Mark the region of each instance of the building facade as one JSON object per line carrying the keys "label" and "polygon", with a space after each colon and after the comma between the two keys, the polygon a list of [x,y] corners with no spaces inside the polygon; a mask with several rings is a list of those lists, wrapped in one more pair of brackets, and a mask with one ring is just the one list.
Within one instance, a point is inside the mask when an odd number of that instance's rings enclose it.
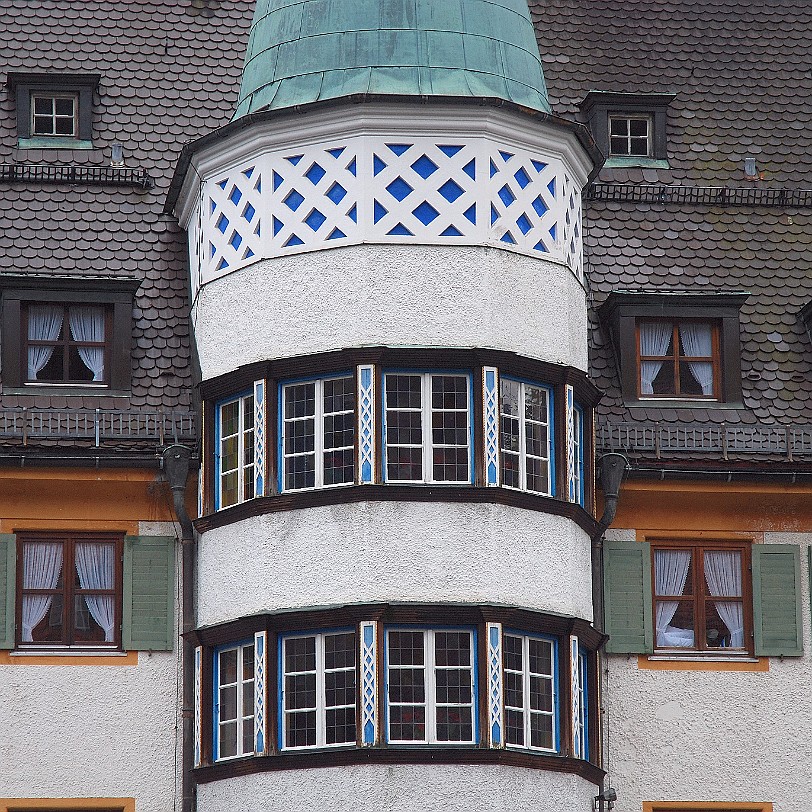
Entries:
{"label": "building facade", "polygon": [[114,3],[0,0],[6,95],[0,95],[0,361],[0,715],[0,810],[247,812],[299,809],[547,808],[565,812],[801,812],[811,785],[803,694],[810,675],[810,541],[810,250],[805,47],[812,21],[803,4],[787,2],[754,21],[751,3],[487,0],[373,3],[204,0]]}

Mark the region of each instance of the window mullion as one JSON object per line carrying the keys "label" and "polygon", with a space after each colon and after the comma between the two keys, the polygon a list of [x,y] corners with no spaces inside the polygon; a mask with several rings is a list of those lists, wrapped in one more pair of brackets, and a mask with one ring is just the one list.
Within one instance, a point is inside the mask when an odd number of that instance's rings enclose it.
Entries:
{"label": "window mullion", "polygon": [[424,634],[425,690],[425,708],[426,728],[425,735],[427,743],[436,743],[436,685],[434,647],[434,630],[426,630]]}
{"label": "window mullion", "polygon": [[324,392],[323,387],[324,381],[320,379],[314,382],[314,452],[315,456],[314,463],[314,486],[318,488],[323,486],[324,438]]}
{"label": "window mullion", "polygon": [[526,634],[521,637],[522,643],[522,664],[523,698],[524,736],[524,746],[529,748],[532,744],[531,731],[530,680],[530,639]]}
{"label": "window mullion", "polygon": [[325,664],[324,652],[325,636],[317,633],[315,642],[316,666],[316,694],[315,699],[316,721],[316,742],[317,746],[325,746],[326,740],[326,711],[324,698],[325,696]]}
{"label": "window mullion", "polygon": [[525,404],[526,392],[524,383],[519,383],[519,390],[518,405],[519,439],[519,487],[523,490],[528,490],[527,479],[527,469],[526,416],[526,408]]}
{"label": "window mullion", "polygon": [[67,538],[63,545],[63,561],[62,565],[63,577],[63,606],[62,610],[63,624],[63,638],[67,645],[73,645],[75,641],[75,635],[73,619],[75,614],[71,609],[74,600],[73,593],[73,570],[75,566],[75,544],[73,538]]}
{"label": "window mullion", "polygon": [[432,398],[431,393],[432,375],[424,372],[421,376],[421,390],[422,404],[421,418],[423,423],[422,430],[422,444],[423,482],[433,483],[433,467],[432,463],[434,454],[433,447],[432,416]]}
{"label": "window mullion", "polygon": [[236,651],[237,655],[236,660],[236,732],[235,755],[239,756],[243,754],[243,697],[244,685],[243,681],[244,673],[244,663],[243,658],[244,650],[244,646],[238,645]]}

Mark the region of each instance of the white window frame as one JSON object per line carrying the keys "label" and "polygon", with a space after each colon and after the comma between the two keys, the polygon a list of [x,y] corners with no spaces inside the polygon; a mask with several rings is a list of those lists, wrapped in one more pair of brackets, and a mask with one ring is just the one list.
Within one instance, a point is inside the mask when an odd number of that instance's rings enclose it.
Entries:
{"label": "white window frame", "polygon": [[[217,443],[216,456],[216,507],[218,511],[234,505],[223,505],[223,479],[225,475],[236,472],[238,476],[238,498],[234,504],[239,504],[255,497],[253,483],[251,496],[245,496],[245,485],[246,473],[248,469],[252,469],[251,482],[255,482],[256,453],[252,456],[253,461],[250,465],[245,465],[246,434],[250,432],[251,443],[255,443],[255,426],[253,421],[250,429],[245,429],[245,409],[246,401],[251,400],[251,411],[253,415],[255,409],[254,396],[253,392],[248,392],[216,403],[216,439]],[[235,402],[239,402],[239,410],[238,429],[236,434],[230,434],[224,437],[222,430],[222,417],[223,409]],[[238,445],[237,468],[223,471],[223,446],[224,440],[235,436],[238,438]]]}
{"label": "white window frame", "polygon": [[[324,416],[350,414],[355,414],[357,407],[357,393],[355,393],[355,377],[351,374],[341,374],[319,378],[290,381],[281,384],[281,414],[280,421],[281,427],[280,464],[280,492],[295,492],[337,487],[343,487],[355,484],[355,473],[349,482],[324,484]],[[315,384],[315,413],[312,417],[314,421],[314,451],[289,454],[285,452],[288,424],[311,418],[310,416],[289,419],[285,417],[285,408],[288,389],[292,387]],[[353,409],[324,413],[324,383],[343,379],[351,380],[356,401]],[[314,485],[300,488],[286,486],[285,481],[286,475],[285,464],[288,459],[306,456],[315,454]],[[327,449],[331,451],[355,450],[356,428],[353,422],[353,445]],[[355,469],[355,453],[353,453],[353,469]]]}
{"label": "white window frame", "polygon": [[[653,135],[654,123],[653,118],[650,114],[618,113],[611,113],[608,117],[608,154],[610,158],[626,158],[639,159],[653,157]],[[647,125],[647,133],[645,138],[631,135],[631,121],[645,121]],[[627,121],[627,132],[626,136],[612,135],[612,121]],[[612,137],[617,138],[625,138],[627,152],[615,152],[612,148]],[[645,139],[646,149],[646,154],[638,154],[631,151],[632,140],[641,142]]]}
{"label": "white window frame", "polygon": [[[503,466],[505,450],[502,444],[503,439],[501,425],[503,417],[514,420],[518,417],[519,425],[519,488],[505,484],[503,475],[501,480],[504,488],[549,496],[555,494],[554,435],[553,389],[548,385],[526,381],[506,376],[500,378],[499,407],[500,441],[499,447],[500,453],[500,466]],[[547,417],[546,428],[547,432],[546,457],[548,487],[546,491],[538,491],[527,487],[527,448],[525,400],[527,388],[542,390],[545,394],[547,406]],[[501,388],[504,381],[519,384],[519,409],[518,416],[504,414],[502,410],[502,395]],[[543,458],[530,455],[534,459],[542,460]],[[509,451],[512,456],[517,452]]]}
{"label": "white window frame", "polygon": [[[409,370],[389,370],[384,373],[383,390],[383,404],[384,423],[383,430],[384,446],[383,473],[385,482],[395,484],[421,484],[472,485],[472,390],[470,373],[457,371],[435,371],[425,372]],[[432,389],[432,381],[433,377],[461,377],[466,379],[466,444],[467,478],[462,480],[435,480],[433,476],[433,453],[436,448],[459,448],[460,446],[435,445],[433,441],[432,424],[432,416],[434,412],[458,412],[463,410],[449,409],[433,409],[431,401]],[[404,443],[392,444],[392,448],[422,448],[422,467],[423,475],[421,479],[389,479],[388,474],[388,462],[389,444],[387,440],[388,412],[421,412],[422,445]],[[421,406],[419,410],[415,408],[389,408],[387,402],[386,378],[390,376],[413,376],[421,378]]]}
{"label": "white window frame", "polygon": [[587,653],[585,649],[579,645],[578,652],[578,661],[577,665],[578,673],[579,717],[578,721],[579,739],[580,746],[575,756],[583,760],[588,760],[589,755],[588,728],[588,698],[587,682],[589,674]]}
{"label": "white window frame", "polygon": [[[558,643],[555,638],[505,630],[503,634],[503,647],[506,636],[522,640],[522,672],[506,668],[503,658],[501,665],[504,682],[506,673],[517,673],[522,675],[522,708],[509,706],[503,695],[505,711],[510,710],[521,711],[523,715],[524,731],[524,744],[511,743],[507,741],[507,722],[505,718],[505,744],[507,748],[550,753],[557,753],[559,749],[558,743],[560,739],[559,722],[558,663]],[[550,680],[552,687],[552,712],[531,710],[530,695],[530,676],[538,676]],[[541,641],[551,646],[552,674],[538,674],[530,671],[530,661],[529,652],[531,640]],[[531,718],[533,714],[540,716],[552,716],[552,748],[539,747],[531,745]]]}
{"label": "white window frame", "polygon": [[[478,690],[476,670],[477,653],[476,655],[477,637],[475,630],[468,628],[441,627],[428,629],[411,627],[394,626],[385,629],[386,663],[386,739],[388,744],[436,744],[452,746],[476,744],[478,737],[477,698]],[[470,643],[470,679],[471,701],[470,706],[462,705],[458,703],[436,703],[436,670],[457,670],[461,666],[437,666],[435,662],[435,637],[436,633],[464,633],[469,635]],[[400,707],[423,707],[425,712],[425,736],[423,740],[416,739],[400,740],[392,738],[390,726],[391,720],[389,690],[391,670],[408,670],[422,668],[424,675],[424,703],[392,703]],[[437,710],[441,707],[471,707],[471,726],[472,738],[466,741],[444,740],[437,740]],[[389,655],[391,632],[423,633],[424,666],[403,665],[391,666]]]}
{"label": "white window frame", "polygon": [[[242,679],[245,650],[249,648],[254,649],[254,640],[244,642],[215,648],[215,668],[214,691],[215,696],[214,717],[215,745],[214,761],[225,761],[254,755],[255,751],[253,747],[249,750],[243,750],[245,720],[250,718],[254,720],[254,734],[251,739],[254,744],[256,736],[256,697],[255,695],[251,716],[242,715],[246,685],[256,686],[256,660],[254,664],[254,676],[249,680]],[[236,686],[237,699],[236,704],[237,715],[235,719],[230,719],[223,722],[220,713],[220,695],[222,688]],[[221,678],[220,658],[222,654],[233,650],[237,651],[236,683],[222,683]],[[236,721],[236,754],[231,756],[221,756],[222,737],[221,730],[223,724]]]}
{"label": "white window frame", "polygon": [[[284,635],[281,639],[280,690],[281,735],[279,744],[280,750],[288,751],[311,750],[315,748],[355,747],[358,742],[358,717],[359,713],[357,663],[358,635],[355,628],[333,630],[326,632],[309,632]],[[313,671],[297,672],[286,672],[285,667],[286,646],[289,640],[315,638],[316,708],[286,709],[286,677],[291,675],[308,674]],[[325,674],[352,671],[356,675],[355,700],[353,705],[326,706],[326,685]],[[356,724],[356,738],[347,742],[336,742],[331,744],[326,742],[326,712],[331,710],[354,707]],[[353,650],[357,660],[351,669],[346,667],[331,669],[325,669],[324,645],[326,637],[349,634],[354,636]],[[300,713],[314,710],[316,714],[316,744],[310,745],[288,746],[286,742],[288,729],[287,722],[289,713]]]}
{"label": "white window frame", "polygon": [[[66,93],[39,91],[32,91],[30,98],[30,137],[37,138],[56,138],[70,140],[78,138],[79,98],[78,93]],[[70,117],[56,113],[56,103],[57,99],[70,99],[73,103],[73,112],[70,118],[72,122],[72,130],[70,134],[56,132],[56,123],[58,119],[64,120]],[[36,133],[36,122],[37,118],[50,118],[52,125],[52,133]],[[37,99],[51,101],[51,113],[47,115],[35,113]]]}

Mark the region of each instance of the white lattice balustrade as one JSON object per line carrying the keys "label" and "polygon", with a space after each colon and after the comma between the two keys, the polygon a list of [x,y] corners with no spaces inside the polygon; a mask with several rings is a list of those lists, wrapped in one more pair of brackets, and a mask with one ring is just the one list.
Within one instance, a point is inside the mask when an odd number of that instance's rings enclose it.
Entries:
{"label": "white lattice balustrade", "polygon": [[359,136],[293,149],[274,151],[206,180],[189,228],[194,287],[261,259],[363,242],[476,245],[490,245],[567,264],[580,279],[582,265],[581,192],[560,159],[498,144],[491,138],[394,138]]}

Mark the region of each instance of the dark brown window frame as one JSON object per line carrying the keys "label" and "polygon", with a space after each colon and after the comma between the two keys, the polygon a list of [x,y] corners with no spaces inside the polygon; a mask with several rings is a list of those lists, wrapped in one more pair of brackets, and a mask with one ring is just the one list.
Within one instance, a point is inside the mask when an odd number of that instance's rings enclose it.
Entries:
{"label": "dark brown window frame", "polygon": [[[656,642],[656,628],[654,632],[656,653],[677,657],[684,656],[722,656],[727,658],[738,656],[753,656],[754,645],[753,624],[753,598],[751,569],[752,551],[752,542],[726,539],[691,539],[651,538],[651,542],[652,618],[656,618],[656,607],[658,599],[678,600],[693,603],[694,630],[694,641],[705,640],[704,634],[707,604],[720,599],[708,594],[705,588],[704,553],[710,551],[736,551],[742,553],[742,582],[743,632],[745,645],[742,649],[702,646],[684,647],[657,647]],[[658,595],[656,589],[655,566],[655,551],[668,549],[681,550],[691,550],[692,593],[683,597]],[[702,566],[697,565],[700,557]],[[697,558],[696,551],[702,554]]]}
{"label": "dark brown window frame", "polygon": [[[11,94],[16,99],[18,144],[20,148],[36,148],[53,149],[76,148],[83,149],[92,148],[92,114],[94,93],[99,84],[101,78],[99,74],[62,74],[10,72],[7,77],[7,85]],[[35,135],[33,131],[33,99],[34,95],[47,96],[73,95],[77,98],[76,121],[76,131],[74,135]]]}
{"label": "dark brown window frame", "polygon": [[[48,651],[70,649],[74,651],[99,650],[110,651],[122,651],[123,587],[123,533],[55,532],[24,531],[17,534],[17,546],[16,601],[15,612],[16,622],[15,645],[18,650]],[[85,590],[74,588],[73,575],[75,568],[75,544],[83,542],[102,542],[115,544],[114,565],[114,589],[109,591],[114,595],[115,617],[115,638],[113,642],[76,642],[73,625],[74,596],[89,592],[96,594],[103,590]],[[62,621],[63,637],[62,642],[22,642],[22,610],[23,596],[33,590],[23,590],[24,553],[24,544],[31,542],[59,542],[63,544],[62,578],[64,587],[60,590],[47,590],[51,594],[63,593]]]}
{"label": "dark brown window frame", "polygon": [[[4,394],[25,394],[48,395],[58,392],[73,395],[127,395],[130,389],[132,361],[133,301],[141,280],[106,278],[89,280],[66,277],[34,277],[23,275],[10,275],[0,278],[0,324],[2,328],[2,344],[0,348]],[[105,306],[110,312],[108,368],[106,386],[84,382],[52,385],[47,382],[27,382],[27,362],[24,358],[24,306],[31,304],[51,303],[63,305],[76,304]]]}
{"label": "dark brown window frame", "polygon": [[639,322],[663,319],[674,321],[695,320],[715,323],[718,327],[720,367],[719,387],[717,396],[713,401],[715,408],[742,408],[742,386],[740,332],[740,309],[751,294],[739,291],[720,291],[705,293],[666,290],[659,292],[615,291],[598,308],[598,314],[612,347],[625,406],[633,407],[662,408],[696,408],[697,404],[708,403],[706,398],[661,397],[648,395],[641,399],[639,392],[639,375],[637,326]]}
{"label": "dark brown window frame", "polygon": [[[68,311],[71,306],[86,303],[70,302],[37,302],[25,301],[22,306],[20,325],[21,331],[20,342],[22,354],[20,361],[20,370],[26,370],[25,384],[45,385],[90,386],[96,388],[109,387],[111,347],[113,329],[113,312],[111,306],[102,304],[91,305],[104,308],[104,332],[105,340],[101,342],[81,342],[72,338],[68,321]],[[42,341],[28,339],[29,310],[30,306],[39,304],[61,307],[63,311],[63,319],[61,333],[62,337],[52,341]],[[28,380],[27,373],[28,351],[29,346],[51,346],[63,348],[62,366],[63,370],[63,377],[59,379],[44,379]],[[87,347],[104,347],[104,379],[100,382],[69,378],[70,358],[70,348]]]}
{"label": "dark brown window frame", "polygon": [[[253,616],[191,632],[196,644],[203,647],[201,683],[202,765],[193,771],[198,784],[244,775],[278,770],[373,763],[456,763],[471,764],[498,763],[579,775],[597,784],[602,778],[598,714],[598,650],[606,638],[585,620],[502,606],[431,604],[355,604],[319,610],[302,610]],[[356,712],[357,743],[294,751],[281,749],[278,740],[278,714],[279,670],[277,660],[278,640],[291,633],[316,633],[325,629],[352,628],[360,640],[360,622],[376,622],[378,645],[377,679],[383,680],[385,629],[390,627],[459,628],[476,629],[476,647],[474,653],[479,689],[476,697],[479,737],[474,744],[387,744],[382,727],[378,746],[361,746],[362,713]],[[559,663],[557,681],[559,695],[560,745],[557,755],[518,748],[489,748],[487,744],[488,693],[487,626],[488,622],[502,623],[503,631],[549,636],[557,640]],[[247,755],[222,761],[213,761],[214,687],[214,657],[221,646],[246,642],[258,632],[266,632],[268,659],[265,700],[269,746],[267,755]],[[589,762],[573,757],[570,726],[572,693],[569,678],[570,637],[574,633],[588,653]],[[382,689],[378,692],[376,711],[379,721],[384,719],[386,698]],[[356,681],[361,686],[360,662],[356,659]]]}
{"label": "dark brown window frame", "polygon": [[[637,395],[639,400],[650,399],[674,398],[688,400],[714,401],[719,399],[721,375],[721,355],[719,339],[719,323],[714,320],[687,318],[638,318],[636,323]],[[679,326],[689,322],[711,325],[712,354],[710,357],[713,368],[713,392],[709,395],[688,393],[684,394],[680,392],[680,364],[693,361],[708,362],[708,357],[681,356],[679,351],[680,343]],[[642,323],[652,323],[653,321],[672,324],[672,354],[664,356],[643,356],[641,351],[640,336],[640,327]],[[674,366],[673,376],[674,392],[660,394],[654,393],[642,394],[641,363],[644,361],[654,361],[673,362]]]}

